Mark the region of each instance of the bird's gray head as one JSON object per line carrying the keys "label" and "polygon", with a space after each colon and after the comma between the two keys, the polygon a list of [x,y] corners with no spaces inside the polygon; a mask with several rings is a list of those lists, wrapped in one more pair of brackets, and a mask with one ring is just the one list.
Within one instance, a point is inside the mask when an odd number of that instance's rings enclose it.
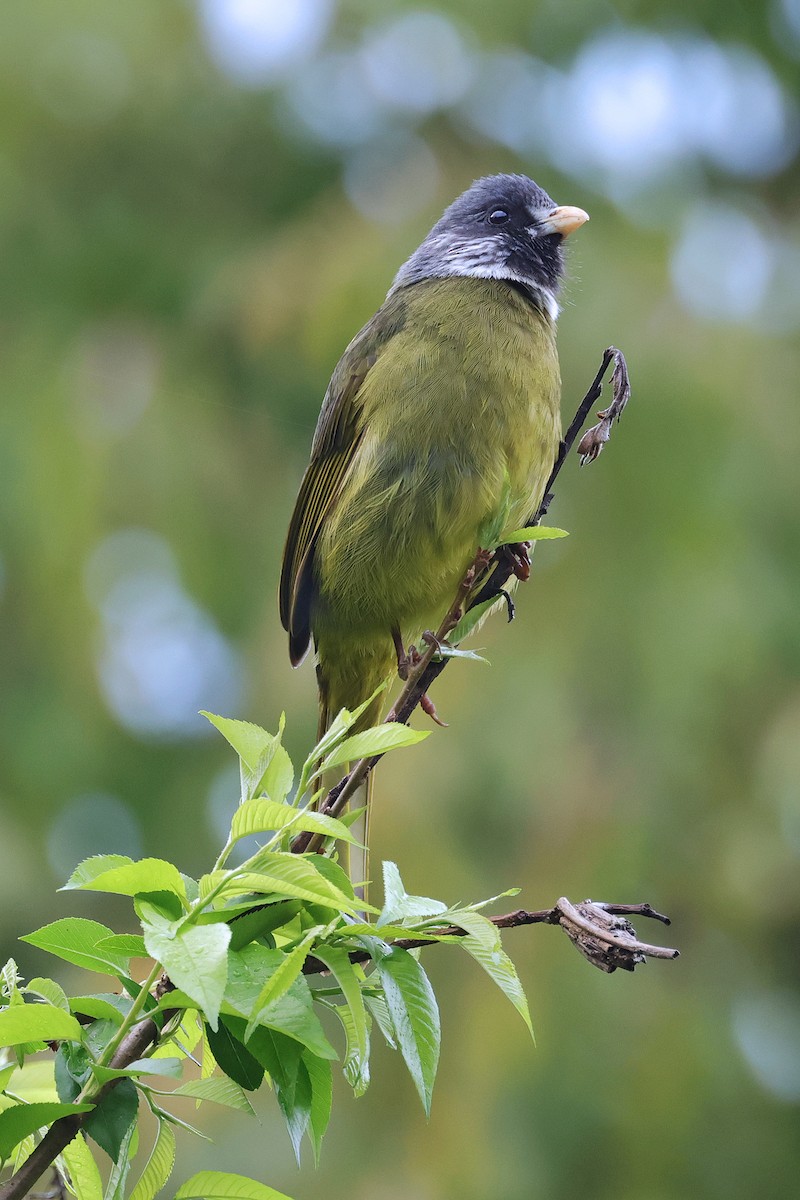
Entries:
{"label": "bird's gray head", "polygon": [[524,288],[532,300],[553,319],[558,315],[557,295],[564,270],[563,239],[590,218],[582,209],[556,205],[549,195],[529,178],[522,175],[500,174],[479,179],[450,205],[415,252],[398,271],[391,291],[432,277],[465,276],[505,280]]}

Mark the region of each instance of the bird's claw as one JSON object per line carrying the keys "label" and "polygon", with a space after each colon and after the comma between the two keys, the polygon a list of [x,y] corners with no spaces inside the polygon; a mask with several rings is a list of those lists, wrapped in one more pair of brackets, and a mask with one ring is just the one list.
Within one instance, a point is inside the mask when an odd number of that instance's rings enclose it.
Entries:
{"label": "bird's claw", "polygon": [[438,715],[435,705],[426,692],[421,698],[420,702],[420,706],[425,713],[439,726],[443,728],[449,727],[447,722],[443,721]]}

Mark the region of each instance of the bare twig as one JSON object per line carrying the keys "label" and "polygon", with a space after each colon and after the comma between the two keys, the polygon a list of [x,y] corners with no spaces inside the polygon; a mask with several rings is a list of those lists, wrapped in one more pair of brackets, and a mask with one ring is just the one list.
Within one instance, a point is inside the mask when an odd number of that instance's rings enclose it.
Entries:
{"label": "bare twig", "polygon": [[[522,909],[488,919],[498,928],[504,929],[536,924],[560,925],[577,949],[595,966],[609,974],[619,968],[631,971],[648,957],[670,959],[679,958],[679,950],[639,942],[627,916],[638,915],[670,924],[669,918],[655,911],[650,904],[617,905],[587,900],[575,905],[562,896],[551,909],[529,911]],[[429,946],[442,936],[457,937],[466,936],[467,931],[457,925],[449,925],[430,930],[430,934],[421,933],[415,937],[393,941],[391,945],[405,949],[413,949]],[[302,970],[309,975],[325,972],[329,969],[318,959],[309,956]],[[367,950],[351,952],[352,962],[367,962],[371,957]]]}

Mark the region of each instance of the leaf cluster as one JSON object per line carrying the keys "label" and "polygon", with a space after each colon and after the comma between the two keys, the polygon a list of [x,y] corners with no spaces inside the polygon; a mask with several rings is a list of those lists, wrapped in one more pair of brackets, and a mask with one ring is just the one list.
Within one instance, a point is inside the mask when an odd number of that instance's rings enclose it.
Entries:
{"label": "leaf cluster", "polygon": [[[252,1114],[248,1093],[270,1083],[298,1160],[304,1137],[317,1159],[331,1113],[333,1065],[338,1062],[356,1097],[369,1087],[371,1050],[375,1029],[403,1058],[428,1113],[440,1052],[440,1017],[434,992],[416,951],[397,944],[402,939],[454,942],[463,947],[505,992],[530,1028],[528,1005],[495,926],[479,910],[483,904],[454,905],[407,893],[396,865],[384,863],[384,905],[380,911],[358,896],[337,858],[337,846],[355,841],[350,827],[356,813],[339,820],[314,810],[321,773],[354,759],[410,745],[428,735],[394,723],[351,734],[359,713],[342,712],[302,766],[295,787],[295,769],[282,743],[283,721],[274,735],[254,725],[205,713],[239,755],[241,794],[225,845],[208,873],[194,880],[163,859],[102,855],[86,859],[75,869],[65,888],[129,896],[139,931],[118,934],[100,922],[75,916],[54,921],[21,940],[111,982],[108,991],[68,997],[53,978],[22,979],[12,958],[2,970],[0,1005],[0,1160],[18,1169],[54,1122],[76,1116],[81,1127],[54,1163],[66,1186],[80,1200],[151,1200],[166,1184],[174,1165],[176,1125],[204,1134],[172,1111],[171,1097],[190,1097]],[[179,1189],[179,1200],[197,1196],[265,1200],[279,1194],[255,1181],[215,1172],[200,1172]],[[128,1181],[138,1146],[138,1116],[145,1107],[157,1117],[157,1137],[131,1191]],[[292,853],[292,838],[306,830],[322,841],[321,853]],[[154,1032],[132,1062],[125,1047],[145,1021]],[[245,838],[259,840],[254,853],[232,866],[233,851]],[[103,1187],[92,1145],[100,1146],[113,1165]]]}

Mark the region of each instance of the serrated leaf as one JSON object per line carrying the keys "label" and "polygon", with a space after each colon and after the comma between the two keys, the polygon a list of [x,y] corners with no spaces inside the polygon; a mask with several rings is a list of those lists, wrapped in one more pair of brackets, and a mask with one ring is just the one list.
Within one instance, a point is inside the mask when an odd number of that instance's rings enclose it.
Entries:
{"label": "serrated leaf", "polygon": [[190,926],[172,931],[166,927],[146,924],[144,928],[145,943],[149,954],[162,965],[173,983],[195,1001],[213,1029],[217,1028],[220,1007],[227,980],[227,954],[231,931],[227,925]]}
{"label": "serrated leaf", "polygon": [[102,1200],[103,1192],[101,1177],[96,1161],[82,1134],[79,1132],[63,1151],[62,1155],[68,1169],[72,1185],[78,1200]]}
{"label": "serrated leaf", "polygon": [[520,1014],[533,1037],[533,1031],[527,1001],[513,963],[503,949],[499,930],[494,924],[481,914],[470,909],[451,913],[452,922],[467,931],[467,936],[461,939],[461,944],[484,969],[505,994]]}
{"label": "serrated leaf", "polygon": [[405,890],[399,871],[395,863],[387,861],[383,863],[384,907],[378,919],[378,925],[384,925],[403,918],[421,918],[439,915],[447,911],[447,905],[440,901],[426,897],[409,895]]}
{"label": "serrated leaf", "polygon": [[81,1041],[81,1027],[75,1018],[63,1010],[47,1003],[14,1004],[0,1012],[0,1046],[13,1046],[34,1041],[55,1041],[66,1039]]}
{"label": "serrated leaf", "polygon": [[138,1108],[138,1097],[135,1086],[130,1080],[121,1079],[115,1087],[104,1095],[95,1109],[84,1122],[84,1133],[91,1137],[108,1155],[115,1164],[118,1160],[132,1127],[136,1120]]}
{"label": "serrated leaf", "polygon": [[357,844],[356,840],[342,823],[335,819],[308,809],[296,809],[291,806],[263,798],[256,798],[244,802],[236,809],[231,826],[231,841],[236,841],[247,836],[269,832],[278,832],[287,828],[291,829],[292,835],[306,830],[344,841]]}
{"label": "serrated leaf", "polygon": [[315,947],[314,953],[333,975],[346,1002],[344,1006],[333,1005],[344,1028],[346,1040],[346,1054],[343,1066],[343,1071],[356,1096],[362,1095],[367,1089],[369,1082],[369,1039],[365,1006],[356,969],[346,950],[328,945]]}
{"label": "serrated leaf", "polygon": [[160,1121],[156,1140],[146,1165],[130,1196],[130,1200],[152,1200],[166,1184],[171,1174],[174,1164],[176,1147],[174,1134],[170,1126],[164,1121]]}
{"label": "serrated leaf", "polygon": [[389,953],[379,958],[376,964],[400,1049],[422,1101],[426,1114],[430,1112],[432,1090],[438,1064],[441,1037],[438,1008],[432,988],[423,969],[413,956],[399,947],[392,947]]}
{"label": "serrated leaf", "polygon": [[282,744],[278,744],[275,748],[271,759],[261,777],[258,787],[274,802],[283,803],[291,790],[294,780],[294,769],[291,759]]}
{"label": "serrated leaf", "polygon": [[58,983],[52,979],[44,977],[35,977],[29,981],[24,990],[39,996],[50,1004],[67,1012],[71,1011],[68,998]]}
{"label": "serrated leaf", "polygon": [[138,1150],[138,1126],[135,1120],[129,1127],[125,1134],[108,1178],[104,1195],[104,1200],[124,1200],[125,1191],[132,1160]]}
{"label": "serrated leaf", "polygon": [[415,730],[398,722],[388,722],[355,734],[341,742],[326,758],[324,764],[325,770],[344,764],[412,745],[424,740],[430,735],[430,731]]}
{"label": "serrated leaf", "polygon": [[97,944],[103,939],[114,936],[112,930],[100,923],[82,918],[70,917],[57,920],[19,939],[24,942],[35,946],[86,970],[125,977],[127,973],[127,958],[112,951],[100,951]]}
{"label": "serrated leaf", "polygon": [[44,1126],[48,1126],[61,1117],[72,1114],[88,1112],[93,1108],[93,1104],[68,1104],[52,1102],[15,1104],[0,1112],[0,1160],[7,1160],[15,1146],[26,1137]]}
{"label": "serrated leaf", "polygon": [[19,973],[17,965],[14,959],[10,957],[0,970],[0,990],[4,996],[9,997],[16,991],[22,981],[22,977]]}
{"label": "serrated leaf", "polygon": [[[261,788],[263,779],[269,770],[276,755],[282,750],[280,732],[275,736],[260,727],[251,723],[222,717],[204,711],[200,714],[204,716],[219,730],[240,757],[241,798],[243,802],[256,795]],[[276,769],[277,778],[286,770],[285,760],[279,755],[280,762]]]}
{"label": "serrated leaf", "polygon": [[124,1068],[113,1068],[94,1064],[91,1071],[102,1084],[114,1079],[129,1078],[137,1078],[143,1076],[164,1076],[176,1078],[180,1077],[183,1065],[181,1060],[175,1057],[167,1058],[136,1060]]}
{"label": "serrated leaf", "polygon": [[302,907],[298,900],[288,900],[271,904],[260,903],[250,911],[246,911],[231,922],[231,935],[230,949],[238,950],[254,940],[282,927],[295,917]]}
{"label": "serrated leaf", "polygon": [[503,535],[498,545],[515,544],[543,540],[550,540],[563,538],[569,535],[568,531],[559,528],[537,525],[519,528]]}
{"label": "serrated leaf", "polygon": [[288,955],[282,951],[275,951],[283,956],[277,967],[266,980],[254,1003],[245,1032],[245,1042],[249,1039],[254,1029],[267,1018],[270,1007],[284,996],[300,974],[304,962],[310,951],[311,942],[322,927],[315,927]]}
{"label": "serrated leaf", "polygon": [[[328,881],[312,860],[321,856],[303,856],[277,852],[262,851],[252,865],[252,869],[231,879],[224,889],[224,895],[244,894],[251,891],[298,899],[333,907],[343,912],[354,913],[358,903]],[[216,872],[206,878],[210,886],[214,886],[220,873]],[[369,908],[362,901],[358,901],[361,908]]]}
{"label": "serrated leaf", "polygon": [[481,622],[491,609],[499,603],[497,597],[493,597],[470,608],[459,621],[449,636],[449,640],[452,645],[457,647]]}
{"label": "serrated leaf", "polygon": [[230,1029],[225,1019],[220,1021],[218,1030],[214,1031],[206,1026],[206,1038],[210,1051],[221,1070],[244,1089],[254,1091],[260,1086],[264,1076],[264,1067]]}
{"label": "serrated leaf", "polygon": [[146,957],[146,950],[142,936],[137,934],[121,934],[102,939],[98,943],[97,949],[102,952],[110,952],[124,956],[126,959],[132,957]]}
{"label": "serrated leaf", "polygon": [[300,1165],[300,1150],[302,1139],[310,1124],[312,1104],[312,1087],[306,1064],[301,1060],[295,1077],[288,1086],[275,1079],[275,1090],[279,1105],[283,1114],[298,1165]]}
{"label": "serrated leaf", "polygon": [[290,1200],[285,1195],[261,1183],[239,1174],[211,1171],[200,1171],[184,1183],[175,1195],[174,1200]]}
{"label": "serrated leaf", "polygon": [[310,1117],[308,1131],[314,1153],[315,1163],[318,1167],[322,1140],[329,1124],[332,1106],[332,1074],[330,1062],[304,1051],[303,1062],[307,1071],[311,1089]]}
{"label": "serrated leaf", "polygon": [[128,997],[109,994],[80,997],[71,997],[69,1001],[71,1011],[87,1015],[97,1020],[113,1020],[118,1026],[122,1022],[131,1002]]}
{"label": "serrated leaf", "polygon": [[[311,993],[304,976],[299,976],[292,984],[288,991],[275,1002],[264,1016],[264,1026],[277,1031],[306,1046],[320,1057],[336,1059],[338,1055],[326,1037],[313,1006]],[[242,1020],[241,1028],[243,1037],[245,1023],[266,980],[280,964],[283,957],[280,951],[271,950],[254,943],[237,952],[229,952],[229,982],[225,997],[226,1006],[241,1014]],[[256,1030],[248,1044],[252,1049],[260,1030]]]}
{"label": "serrated leaf", "polygon": [[389,676],[375,690],[370,696],[352,711],[345,708],[339,711],[331,722],[327,730],[312,751],[304,766],[304,772],[324,758],[344,737],[347,732],[367,709],[375,698],[386,689],[390,681]]}
{"label": "serrated leaf", "polygon": [[185,883],[180,873],[172,863],[157,858],[146,858],[135,862],[130,861],[84,878],[81,865],[61,891],[76,888],[129,896],[136,896],[151,893],[167,893],[177,896],[182,902],[186,901]]}
{"label": "serrated leaf", "polygon": [[170,1095],[188,1096],[201,1101],[208,1101],[254,1115],[254,1110],[243,1089],[230,1077],[216,1075],[202,1079],[192,1080],[175,1089]]}
{"label": "serrated leaf", "polygon": [[80,887],[94,879],[99,875],[116,868],[132,864],[134,860],[127,855],[109,854],[101,854],[88,857],[81,861],[72,873],[66,885],[61,890]]}

